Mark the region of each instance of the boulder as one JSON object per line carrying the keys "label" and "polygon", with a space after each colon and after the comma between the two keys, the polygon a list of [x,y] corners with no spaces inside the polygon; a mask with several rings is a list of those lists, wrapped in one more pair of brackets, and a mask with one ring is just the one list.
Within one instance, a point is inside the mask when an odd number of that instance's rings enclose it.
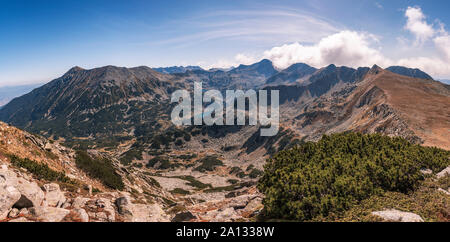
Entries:
{"label": "boulder", "polygon": [[0,182],[0,220],[2,220],[6,218],[10,210],[15,203],[20,199],[21,195],[19,191],[15,188],[11,186],[3,186]]}
{"label": "boulder", "polygon": [[448,166],[448,167],[441,171],[442,172],[437,173],[437,178],[440,178],[444,177],[448,175],[450,175],[450,166]]}
{"label": "boulder", "polygon": [[44,193],[38,185],[34,182],[30,182],[22,178],[18,178],[17,189],[21,194],[21,196],[14,206],[20,209],[21,208],[37,207],[41,206],[45,196]]}
{"label": "boulder", "polygon": [[61,222],[70,212],[69,210],[60,208],[50,207],[46,207],[38,210],[41,210],[37,212],[39,220],[45,222]]}
{"label": "boulder", "polygon": [[47,206],[54,207],[61,207],[66,201],[66,197],[65,197],[63,192],[61,192],[59,185],[54,183],[49,183],[51,184],[46,184],[43,186],[45,193],[45,201],[47,205]]}
{"label": "boulder", "polygon": [[89,217],[87,213],[84,209],[80,208],[75,208],[77,209],[72,210],[80,220],[82,222],[89,222]]}
{"label": "boulder", "polygon": [[16,208],[15,208],[11,209],[11,210],[8,215],[9,218],[14,218],[18,216],[20,211]]}
{"label": "boulder", "polygon": [[175,217],[170,221],[173,222],[181,222],[190,221],[197,218],[190,212],[188,211],[184,211],[186,212],[181,212],[175,215]]}
{"label": "boulder", "polygon": [[83,208],[89,200],[88,198],[78,197],[77,197],[73,199],[72,206],[74,208]]}
{"label": "boulder", "polygon": [[394,222],[424,222],[424,221],[419,215],[409,212],[405,212],[393,209],[389,210],[388,210],[372,212],[372,216],[373,215],[383,218],[385,221]]}

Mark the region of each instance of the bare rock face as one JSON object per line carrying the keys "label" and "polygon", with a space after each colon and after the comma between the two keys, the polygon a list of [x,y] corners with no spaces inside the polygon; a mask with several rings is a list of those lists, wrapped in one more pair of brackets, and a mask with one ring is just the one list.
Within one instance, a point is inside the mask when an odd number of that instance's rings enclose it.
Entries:
{"label": "bare rock face", "polygon": [[21,193],[21,197],[17,203],[13,206],[19,208],[40,207],[41,206],[44,199],[44,193],[38,185],[34,182],[30,182],[22,178],[18,178],[17,189]]}
{"label": "bare rock face", "polygon": [[445,169],[438,173],[437,172],[437,176],[436,174],[437,178],[440,178],[450,175],[450,166],[446,168]]}
{"label": "bare rock face", "polygon": [[12,206],[20,199],[21,195],[19,191],[13,187],[11,186],[3,186],[1,183],[1,175],[0,178],[0,220],[5,219],[7,216]]}
{"label": "bare rock face", "polygon": [[393,210],[388,210],[372,212],[372,215],[378,216],[382,218],[386,221],[393,222],[424,222],[424,220],[418,215],[413,213],[400,211],[399,210],[391,209]]}
{"label": "bare rock face", "polygon": [[63,192],[61,192],[59,185],[54,183],[50,183],[52,184],[46,184],[43,186],[45,193],[45,201],[47,205],[47,206],[54,207],[59,207],[63,205],[66,201],[66,197],[65,197]]}

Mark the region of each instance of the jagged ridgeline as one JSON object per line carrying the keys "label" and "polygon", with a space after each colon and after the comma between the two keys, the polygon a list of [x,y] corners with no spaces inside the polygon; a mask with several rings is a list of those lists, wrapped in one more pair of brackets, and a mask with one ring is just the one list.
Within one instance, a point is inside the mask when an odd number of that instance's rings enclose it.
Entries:
{"label": "jagged ridgeline", "polygon": [[263,202],[265,206],[264,215],[268,218],[283,219],[304,221],[325,220],[330,221],[341,216],[348,210],[362,201],[387,192],[396,192],[406,194],[417,189],[424,179],[424,175],[420,170],[427,169],[437,172],[450,165],[450,152],[438,148],[415,145],[399,137],[393,138],[377,134],[367,135],[356,133],[342,133],[323,137],[318,143],[308,142],[276,154],[273,158],[268,160],[265,166],[265,174],[259,181],[258,188],[266,195]]}

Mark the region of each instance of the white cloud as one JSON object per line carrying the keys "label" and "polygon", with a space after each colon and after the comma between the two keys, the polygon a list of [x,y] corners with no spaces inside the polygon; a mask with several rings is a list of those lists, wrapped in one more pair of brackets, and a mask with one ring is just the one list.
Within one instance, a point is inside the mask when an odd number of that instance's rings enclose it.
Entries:
{"label": "white cloud", "polygon": [[433,40],[436,47],[439,52],[443,58],[450,62],[450,38],[449,34],[445,32],[444,34],[437,37]]}
{"label": "white cloud", "polygon": [[[206,67],[227,68],[241,64],[251,64],[263,58],[270,59],[276,67],[282,69],[286,68],[295,63],[304,63],[319,68],[332,64],[352,67],[371,66],[375,64],[385,68],[392,65],[399,65],[414,68],[418,68],[428,73],[436,78],[448,78],[450,75],[450,35],[445,29],[444,25],[438,21],[436,26],[431,25],[426,22],[426,18],[420,7],[408,7],[404,14],[408,21],[404,27],[414,34],[414,40],[409,40],[401,35],[397,39],[404,47],[403,52],[410,54],[411,48],[407,45],[412,42],[416,44],[413,49],[421,50],[423,43],[430,40],[433,45],[428,47],[435,49],[427,51],[425,55],[419,55],[414,57],[402,58],[391,58],[384,54],[380,46],[381,42],[375,35],[365,32],[361,32],[346,30],[330,34],[311,44],[305,44],[304,41],[281,45],[265,51],[261,55],[253,56],[242,54],[237,54],[233,60],[220,60],[213,64]],[[423,53],[423,51],[418,51],[418,53]]]}
{"label": "white cloud", "polygon": [[253,56],[248,55],[241,53],[240,53],[235,56],[233,60],[225,59],[221,59],[217,61],[214,63],[208,65],[203,62],[201,62],[200,66],[205,69],[218,68],[225,68],[236,67],[240,65],[240,64],[249,65],[254,63],[258,61],[259,59]]}
{"label": "white cloud", "polygon": [[320,40],[317,44],[309,45],[303,45],[299,43],[287,44],[264,52],[264,57],[273,61],[275,66],[282,68],[286,68],[295,63],[302,62],[317,67],[322,67],[330,64],[343,65],[355,67],[362,66],[370,66],[377,62],[380,65],[387,65],[390,61],[383,56],[378,49],[371,46],[374,43],[378,42],[378,39],[373,35],[366,33],[351,31],[341,31],[341,32],[331,35]]}
{"label": "white cloud", "polygon": [[235,60],[240,64],[242,64],[247,65],[252,64],[256,62],[256,58],[252,56],[250,56],[243,54],[240,53],[235,56]]}
{"label": "white cloud", "polygon": [[406,11],[405,12],[405,17],[407,18],[407,22],[405,26],[405,30],[406,29],[409,31],[414,35],[416,39],[415,44],[417,45],[421,45],[428,40],[433,37],[434,33],[435,35],[435,30],[434,30],[432,25],[428,24],[426,21],[426,17],[423,13],[421,8],[419,7],[408,7]]}

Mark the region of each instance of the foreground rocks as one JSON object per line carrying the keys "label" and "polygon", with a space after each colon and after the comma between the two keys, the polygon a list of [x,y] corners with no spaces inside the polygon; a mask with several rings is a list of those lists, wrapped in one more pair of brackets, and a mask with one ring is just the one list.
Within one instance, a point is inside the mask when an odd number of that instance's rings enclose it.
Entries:
{"label": "foreground rocks", "polygon": [[69,195],[73,196],[73,193],[67,194],[55,183],[42,184],[42,188],[28,175],[19,170],[9,169],[6,165],[2,165],[0,171],[0,221],[21,222],[30,222],[34,221],[45,222],[91,222],[95,221],[104,222],[113,222],[117,221],[134,222],[163,222],[170,221],[170,217],[165,213],[160,205],[156,204],[134,204],[128,193],[112,192],[93,195],[89,193],[85,196],[78,196],[70,198]]}
{"label": "foreground rocks", "polygon": [[418,215],[413,213],[400,211],[399,210],[391,209],[392,210],[388,210],[372,212],[372,216],[373,215],[380,217],[384,220],[390,222],[424,222],[424,220]]}

